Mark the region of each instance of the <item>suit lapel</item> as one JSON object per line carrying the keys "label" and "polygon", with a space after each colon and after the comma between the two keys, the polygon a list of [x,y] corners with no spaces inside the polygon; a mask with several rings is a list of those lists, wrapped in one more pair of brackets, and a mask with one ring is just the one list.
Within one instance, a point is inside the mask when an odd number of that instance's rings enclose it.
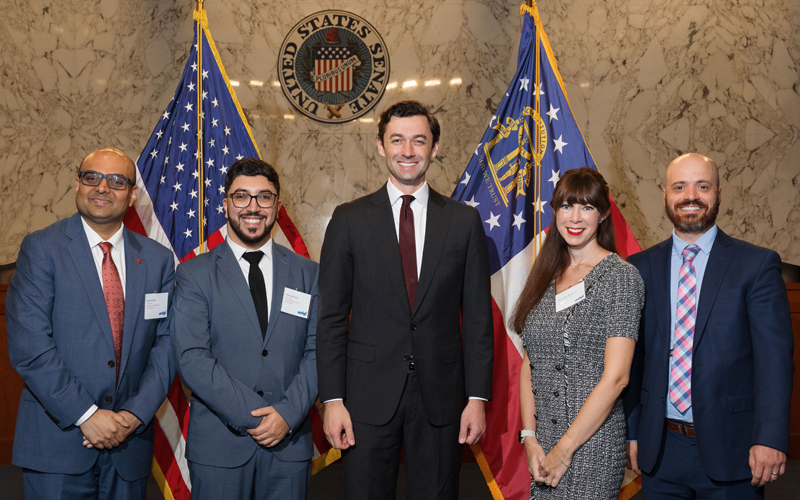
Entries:
{"label": "suit lapel", "polygon": [[283,249],[273,242],[272,261],[273,269],[272,298],[269,310],[269,319],[268,326],[264,340],[264,345],[268,342],[270,337],[274,330],[280,314],[284,288],[288,286],[289,268]]}
{"label": "suit lapel", "polygon": [[223,242],[212,250],[215,254],[218,268],[228,281],[236,296],[242,304],[253,327],[253,332],[258,335],[259,342],[262,340],[261,331],[257,315],[250,290],[241,268],[235,258],[233,252],[227,242]]}
{"label": "suit lapel", "polygon": [[425,233],[425,240],[423,250],[422,264],[413,312],[416,313],[431,283],[441,255],[450,224],[451,212],[445,209],[445,199],[430,187]]}
{"label": "suit lapel", "polygon": [[114,349],[113,337],[105,299],[92,254],[79,214],[77,212],[68,222],[66,234],[71,240],[66,247],[78,272],[81,281],[86,291],[93,311],[112,350]]}
{"label": "suit lapel", "polygon": [[123,331],[120,375],[124,374],[136,329],[139,320],[143,320],[142,304],[145,293],[157,293],[161,290],[146,291],[144,287],[147,270],[147,262],[142,256],[142,247],[136,236],[126,228],[123,233],[125,249],[125,263],[126,283],[124,325]]}
{"label": "suit lapel", "polygon": [[693,350],[697,348],[701,339],[718,291],[734,250],[731,244],[731,238],[719,229],[718,230],[706,267],[702,283],[695,324],[695,331],[693,343]]}
{"label": "suit lapel", "polygon": [[395,290],[398,297],[406,307],[410,310],[403,272],[402,263],[394,220],[385,184],[380,190],[375,193],[370,197],[375,209],[369,211],[368,216],[369,229],[374,236],[373,241],[377,248],[377,252],[382,260],[391,285]]}
{"label": "suit lapel", "polygon": [[665,361],[668,357],[670,345],[671,331],[674,326],[671,322],[671,302],[670,297],[671,289],[670,280],[672,237],[665,241],[660,243],[658,251],[651,253],[651,272],[654,281],[653,294],[657,310],[656,332],[666,331],[666,335],[656,335],[657,346],[655,352],[663,352]]}

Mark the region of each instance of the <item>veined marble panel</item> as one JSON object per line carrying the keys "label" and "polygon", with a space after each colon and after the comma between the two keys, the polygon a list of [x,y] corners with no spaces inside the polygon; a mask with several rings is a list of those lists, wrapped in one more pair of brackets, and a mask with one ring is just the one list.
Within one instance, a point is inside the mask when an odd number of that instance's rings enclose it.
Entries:
{"label": "veined marble panel", "polygon": [[[571,105],[597,162],[638,239],[645,248],[670,234],[660,195],[666,165],[678,154],[693,150],[712,156],[721,166],[723,182],[722,228],[732,235],[778,250],[786,261],[800,265],[800,95],[800,5],[776,0],[707,1],[599,0],[541,0],[538,5],[569,94]],[[507,0],[327,1],[215,0],[207,3],[210,29],[249,122],[263,158],[274,164],[282,175],[282,200],[308,245],[312,258],[318,259],[324,231],[335,206],[377,189],[387,178],[385,163],[375,147],[378,112],[397,100],[413,97],[430,105],[443,126],[441,149],[428,174],[431,186],[450,195],[514,73],[521,22],[519,2]],[[74,212],[74,172],[83,155],[101,146],[117,146],[136,158],[176,87],[192,41],[192,0],[99,1],[3,0],[4,16],[0,23],[0,205],[0,263],[13,262],[23,236]],[[289,29],[307,14],[332,8],[358,13],[373,24],[389,45],[392,84],[379,104],[360,120],[342,125],[319,124],[296,113],[276,83],[278,48]]]}

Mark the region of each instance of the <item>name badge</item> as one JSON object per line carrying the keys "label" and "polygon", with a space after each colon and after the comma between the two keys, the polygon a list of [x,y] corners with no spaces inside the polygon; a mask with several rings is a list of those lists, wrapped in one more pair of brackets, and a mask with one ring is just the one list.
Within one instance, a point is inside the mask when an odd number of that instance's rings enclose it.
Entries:
{"label": "name badge", "polygon": [[168,307],[168,293],[150,293],[145,295],[145,305],[144,318],[145,320],[156,319],[162,319],[167,317]]}
{"label": "name badge", "polygon": [[285,288],[281,307],[282,312],[303,318],[308,319],[311,295],[297,290],[293,290],[287,287]]}
{"label": "name badge", "polygon": [[579,282],[578,284],[556,295],[556,312],[558,312],[574,305],[585,299],[585,287],[583,282]]}

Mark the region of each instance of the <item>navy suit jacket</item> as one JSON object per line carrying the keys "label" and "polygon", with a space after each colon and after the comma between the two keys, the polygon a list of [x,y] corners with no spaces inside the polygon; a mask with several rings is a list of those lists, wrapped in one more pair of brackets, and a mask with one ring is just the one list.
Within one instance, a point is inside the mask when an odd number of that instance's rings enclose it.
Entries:
{"label": "navy suit jacket", "polygon": [[[125,229],[125,310],[120,375],[117,383],[113,337],[102,287],[79,213],[27,236],[22,243],[15,273],[11,280],[6,299],[8,346],[11,363],[25,383],[20,402],[13,446],[12,464],[42,472],[76,474],[87,472],[101,453],[111,453],[116,470],[124,480],[139,480],[149,475],[153,450],[154,416],[165,397],[175,374],[171,356],[168,323],[166,319],[144,320],[145,293],[167,292],[171,301],[174,284],[174,259],[172,253],[159,243]],[[104,451],[82,447],[82,431],[74,424],[94,404],[105,410],[129,410],[145,424],[116,449]]]}
{"label": "navy suit jacket", "polygon": [[[793,338],[787,294],[780,270],[780,257],[776,252],[732,238],[719,229],[711,251],[702,284],[695,325],[692,370],[692,408],[698,448],[704,468],[712,479],[722,481],[749,479],[751,475],[748,463],[750,446],[758,444],[788,452],[789,430],[789,409],[792,390],[793,364]],[[671,324],[670,295],[670,266],[672,243],[671,238],[645,251],[631,256],[629,260],[639,271],[646,285],[646,301],[628,389],[624,399],[628,422],[629,439],[638,440],[638,465],[647,473],[652,472],[660,455],[667,400]]]}
{"label": "navy suit jacket", "polygon": [[[180,264],[177,270],[177,284],[171,317],[172,346],[180,377],[192,392],[186,456],[188,460],[200,464],[228,468],[241,466],[249,460],[259,446],[246,431],[259,425],[262,417],[253,417],[249,412],[271,405],[289,425],[291,432],[276,446],[267,449],[283,462],[309,460],[313,455],[313,445],[308,414],[317,397],[316,344],[316,308],[319,265],[275,243],[272,254],[273,272],[273,290],[267,331],[263,340],[256,311],[247,281],[229,245],[225,242],[206,253]],[[308,319],[280,312],[285,287],[312,295]]]}

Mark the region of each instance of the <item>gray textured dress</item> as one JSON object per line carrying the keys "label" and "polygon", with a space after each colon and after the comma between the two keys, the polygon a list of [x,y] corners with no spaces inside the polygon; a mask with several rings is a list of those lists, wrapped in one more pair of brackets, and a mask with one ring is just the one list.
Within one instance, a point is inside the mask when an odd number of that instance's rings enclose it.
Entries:
{"label": "gray textured dress", "polygon": [[[606,338],[613,337],[637,338],[640,316],[644,300],[644,284],[637,270],[612,252],[595,266],[583,279],[587,297],[577,305],[555,312],[555,283],[551,284],[541,301],[528,316],[522,336],[523,343],[530,360],[533,392],[536,407],[538,440],[547,454],[567,430],[603,373]],[[537,486],[532,480],[531,499],[572,499],[581,500],[616,499],[624,476],[626,427],[621,400],[618,400],[608,418],[597,431],[574,455],[572,465],[556,488]]]}

